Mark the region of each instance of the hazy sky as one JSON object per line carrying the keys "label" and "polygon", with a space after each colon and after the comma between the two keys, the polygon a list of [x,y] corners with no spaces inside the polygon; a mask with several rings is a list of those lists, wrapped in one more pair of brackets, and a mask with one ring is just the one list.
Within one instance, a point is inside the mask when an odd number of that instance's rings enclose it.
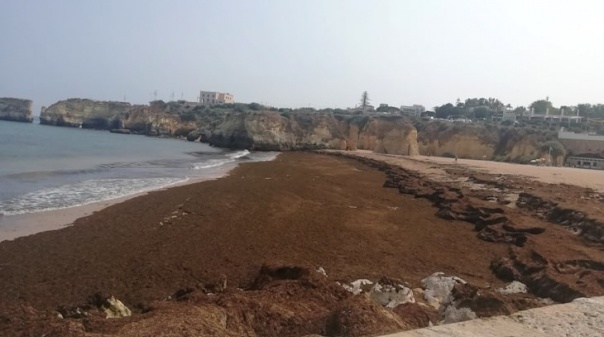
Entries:
{"label": "hazy sky", "polygon": [[73,97],[107,100],[127,100],[136,103],[145,103],[151,100],[156,89],[158,99],[170,100],[173,91],[176,99],[196,100],[199,89],[232,92],[238,102],[261,102],[277,106],[348,107],[357,104],[362,91],[367,90],[373,104],[423,104],[429,107],[469,97],[496,97],[514,105],[524,105],[549,96],[555,105],[604,102],[604,1],[470,0],[366,0],[272,0],[209,1],[195,0],[93,0],[1,0],[0,5],[0,95],[33,99],[37,115],[40,106]]}

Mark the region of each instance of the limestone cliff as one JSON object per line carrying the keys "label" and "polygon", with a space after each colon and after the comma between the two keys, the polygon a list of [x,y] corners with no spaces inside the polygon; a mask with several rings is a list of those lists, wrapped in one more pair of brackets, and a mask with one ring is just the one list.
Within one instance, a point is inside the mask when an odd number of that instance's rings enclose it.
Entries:
{"label": "limestone cliff", "polygon": [[417,130],[405,118],[396,116],[389,116],[369,117],[365,116],[363,117],[348,117],[341,120],[341,126],[345,132],[346,136],[346,148],[351,150],[362,149],[380,153],[414,155],[418,155]]}
{"label": "limestone cliff", "polygon": [[556,137],[546,131],[508,127],[500,127],[491,125],[456,123],[440,121],[426,122],[415,125],[418,129],[418,140],[419,152],[424,155],[451,156],[459,156],[459,158],[497,160],[523,162],[542,157],[545,153],[539,148],[542,143]]}
{"label": "limestone cliff", "polygon": [[135,133],[154,135],[167,135],[172,136],[178,134],[185,135],[198,126],[192,121],[183,121],[180,114],[191,106],[176,104],[176,102],[166,103],[159,101],[152,102],[148,105],[134,105],[124,102],[98,101],[87,99],[68,99],[56,103],[41,111],[40,123],[49,125],[75,127],[105,130],[118,129],[128,129]]}
{"label": "limestone cliff", "polygon": [[186,136],[190,140],[199,140],[220,147],[272,151],[279,151],[313,149],[365,149],[383,153],[413,155],[418,154],[416,129],[403,117],[369,117],[337,116],[329,112],[286,112],[250,110],[246,105],[209,107],[186,101],[171,102],[155,101],[147,105],[132,105],[128,103],[95,101],[87,99],[70,99],[57,102],[41,112],[41,123],[51,125],[113,130],[120,133],[134,133],[151,135]]}
{"label": "limestone cliff", "polygon": [[384,153],[412,155],[418,155],[415,128],[403,118],[335,116],[328,113],[295,113],[283,115],[276,112],[260,112],[258,113],[238,113],[230,114],[221,124],[203,127],[201,140],[220,147],[244,148],[256,150],[272,150],[277,151],[315,149],[361,149]]}
{"label": "limestone cliff", "polygon": [[77,127],[97,129],[110,129],[115,118],[127,112],[131,107],[130,103],[103,101],[97,101],[86,99],[67,99],[53,104],[41,112],[40,119],[41,124],[60,126]]}
{"label": "limestone cliff", "polygon": [[0,120],[12,121],[25,122],[30,123],[33,121],[32,110],[32,100],[13,98],[0,98]]}
{"label": "limestone cliff", "polygon": [[293,114],[289,117],[285,117],[276,112],[267,111],[255,113],[234,113],[227,116],[222,123],[215,125],[208,124],[203,126],[204,136],[202,140],[219,147],[242,148],[257,150],[278,151],[327,148],[334,149],[345,149],[345,138],[336,121],[332,116],[324,114]]}

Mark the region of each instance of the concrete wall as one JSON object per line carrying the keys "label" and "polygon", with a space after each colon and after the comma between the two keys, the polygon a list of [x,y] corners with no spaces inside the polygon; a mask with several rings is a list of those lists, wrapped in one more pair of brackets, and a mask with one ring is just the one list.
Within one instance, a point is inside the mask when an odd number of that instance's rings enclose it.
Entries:
{"label": "concrete wall", "polygon": [[597,141],[604,142],[604,136],[598,135],[594,135],[582,133],[578,133],[566,131],[565,132],[562,128],[558,133],[558,138],[561,139],[576,140],[580,140]]}
{"label": "concrete wall", "polygon": [[500,316],[483,319],[478,319],[459,323],[443,325],[388,335],[383,337],[507,337],[566,337],[570,336],[587,337],[604,336],[604,297],[595,297],[593,298],[579,298],[570,303],[555,305],[519,312],[509,316]]}
{"label": "concrete wall", "polygon": [[596,154],[604,156],[604,141],[588,140],[566,139],[558,139],[563,144],[567,151],[571,151],[571,153],[575,155]]}

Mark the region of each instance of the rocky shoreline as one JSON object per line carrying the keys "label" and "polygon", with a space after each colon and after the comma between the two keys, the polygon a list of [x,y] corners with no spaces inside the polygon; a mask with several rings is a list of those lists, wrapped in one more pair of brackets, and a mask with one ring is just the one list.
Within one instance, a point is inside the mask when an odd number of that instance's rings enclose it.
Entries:
{"label": "rocky shoreline", "polygon": [[[16,336],[31,336],[45,333],[66,336],[130,336],[163,336],[178,330],[184,335],[241,336],[361,336],[406,330],[434,324],[509,313],[550,303],[545,297],[564,302],[580,296],[592,296],[604,294],[601,243],[572,233],[567,225],[548,222],[530,209],[511,207],[519,202],[509,196],[529,187],[532,195],[548,195],[557,186],[475,172],[459,167],[435,166],[442,174],[440,179],[379,160],[342,152],[346,158],[308,153],[283,153],[273,162],[244,164],[222,179],[154,192],[108,208],[77,221],[73,227],[0,243],[0,309],[0,332]],[[565,187],[569,198],[557,203],[566,209],[574,209],[596,220],[601,216],[588,210],[598,202],[585,188]],[[132,311],[132,316],[107,320],[108,312],[124,312],[107,303],[119,301]],[[593,197],[579,207],[572,202],[579,192]],[[480,190],[484,183],[499,187]],[[517,281],[526,282],[526,290]]]}

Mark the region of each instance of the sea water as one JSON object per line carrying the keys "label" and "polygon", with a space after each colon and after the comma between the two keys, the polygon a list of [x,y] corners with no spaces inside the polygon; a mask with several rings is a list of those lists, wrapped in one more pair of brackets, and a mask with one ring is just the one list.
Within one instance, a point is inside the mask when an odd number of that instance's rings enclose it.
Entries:
{"label": "sea water", "polygon": [[0,121],[0,216],[5,217],[73,207],[127,196],[184,182],[190,179],[219,177],[241,162],[272,160],[276,153],[251,153],[247,150],[233,151],[211,147],[202,143],[173,139],[164,139],[135,135],[113,134],[106,131],[100,131],[12,122]]}

